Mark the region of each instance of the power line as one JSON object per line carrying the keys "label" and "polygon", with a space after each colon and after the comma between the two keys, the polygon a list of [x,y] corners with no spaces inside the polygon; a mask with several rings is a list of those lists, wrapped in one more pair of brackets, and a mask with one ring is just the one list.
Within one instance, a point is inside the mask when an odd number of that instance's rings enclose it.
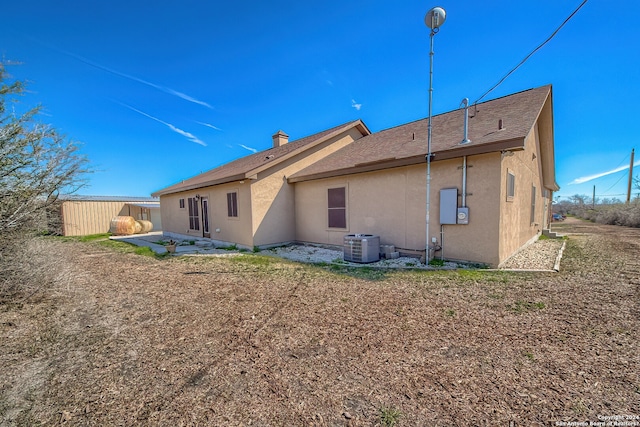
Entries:
{"label": "power line", "polygon": [[605,189],[605,193],[609,191],[618,184],[623,177],[625,177],[625,174],[621,174],[617,181],[606,190]]}
{"label": "power line", "polygon": [[475,105],[482,100],[486,96],[501,84],[514,72],[521,66],[535,53],[550,41],[569,20],[586,4],[588,0],[584,0],[563,22],[544,42],[539,45],[532,51],[517,65],[512,69],[493,86],[474,102]]}
{"label": "power line", "polygon": [[[608,189],[603,192],[606,193],[616,186],[625,175],[623,174],[620,175],[620,176],[613,185],[611,185]],[[614,170],[617,169],[629,159],[629,155],[625,155],[624,159],[614,168]]]}

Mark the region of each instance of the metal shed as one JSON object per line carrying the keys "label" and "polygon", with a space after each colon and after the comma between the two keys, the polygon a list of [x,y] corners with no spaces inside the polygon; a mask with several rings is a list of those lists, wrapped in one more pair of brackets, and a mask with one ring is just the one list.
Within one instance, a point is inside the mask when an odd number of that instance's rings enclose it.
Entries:
{"label": "metal shed", "polygon": [[60,209],[61,231],[64,236],[80,236],[109,232],[110,220],[116,216],[131,216],[137,220],[147,220],[152,222],[154,231],[162,230],[160,215],[160,203],[158,198],[144,197],[112,196],[87,196],[74,195],[70,196],[61,196],[62,201]]}

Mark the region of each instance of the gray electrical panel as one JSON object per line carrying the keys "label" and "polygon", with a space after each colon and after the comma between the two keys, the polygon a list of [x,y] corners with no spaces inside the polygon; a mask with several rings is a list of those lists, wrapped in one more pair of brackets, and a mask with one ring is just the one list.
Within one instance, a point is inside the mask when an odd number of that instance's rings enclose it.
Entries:
{"label": "gray electrical panel", "polygon": [[458,188],[449,188],[445,189],[440,189],[440,224],[457,224],[458,192]]}

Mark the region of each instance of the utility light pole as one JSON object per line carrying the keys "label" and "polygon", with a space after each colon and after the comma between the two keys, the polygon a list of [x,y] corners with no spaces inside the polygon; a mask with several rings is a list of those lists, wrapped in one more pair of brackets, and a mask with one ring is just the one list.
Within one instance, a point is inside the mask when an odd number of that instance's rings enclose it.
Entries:
{"label": "utility light pole", "polygon": [[432,155],[431,151],[432,131],[432,109],[433,87],[433,75],[434,37],[438,32],[440,26],[446,21],[446,13],[444,9],[440,7],[434,7],[427,12],[424,20],[427,27],[431,29],[430,34],[429,69],[428,118],[427,153],[426,159],[427,163],[426,192],[426,231],[425,254],[425,263],[428,264],[431,260],[431,245],[429,232],[430,220],[430,195],[431,173],[431,159]]}
{"label": "utility light pole", "polygon": [[630,202],[633,177],[634,153],[635,149],[632,149],[631,156],[629,171],[628,186],[626,202],[628,205]]}

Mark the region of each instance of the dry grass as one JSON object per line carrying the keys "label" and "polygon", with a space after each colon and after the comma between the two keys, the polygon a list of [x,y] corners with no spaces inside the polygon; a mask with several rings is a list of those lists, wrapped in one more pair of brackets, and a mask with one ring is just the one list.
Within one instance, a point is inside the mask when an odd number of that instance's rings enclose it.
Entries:
{"label": "dry grass", "polygon": [[41,241],[56,262],[56,279],[45,293],[40,293],[20,304],[0,304],[0,425],[241,425],[396,426],[509,425],[549,425],[558,421],[598,421],[598,415],[638,414],[640,399],[639,321],[640,231],[568,221],[560,226],[578,233],[570,236],[560,274],[544,274],[470,271],[417,272],[337,271],[248,254],[232,258],[185,257],[160,260],[116,251],[96,243]]}

